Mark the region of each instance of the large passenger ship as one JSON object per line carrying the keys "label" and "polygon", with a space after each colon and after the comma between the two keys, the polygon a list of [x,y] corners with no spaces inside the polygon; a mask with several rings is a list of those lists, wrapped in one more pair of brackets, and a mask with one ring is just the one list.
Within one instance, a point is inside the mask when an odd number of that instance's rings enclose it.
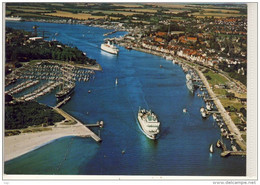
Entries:
{"label": "large passenger ship", "polygon": [[5,17],[5,20],[8,21],[21,21],[23,19],[20,17],[16,17],[13,16],[9,17]]}
{"label": "large passenger ship", "polygon": [[138,115],[138,121],[142,130],[142,131],[149,139],[153,139],[153,140],[158,138],[158,135],[160,131],[159,129],[160,125],[160,121],[159,123],[157,116],[150,110],[149,111],[144,109],[139,108]]}
{"label": "large passenger ship", "polygon": [[111,41],[107,41],[106,43],[101,44],[101,49],[107,52],[112,54],[116,54],[116,56],[119,52],[119,50]]}

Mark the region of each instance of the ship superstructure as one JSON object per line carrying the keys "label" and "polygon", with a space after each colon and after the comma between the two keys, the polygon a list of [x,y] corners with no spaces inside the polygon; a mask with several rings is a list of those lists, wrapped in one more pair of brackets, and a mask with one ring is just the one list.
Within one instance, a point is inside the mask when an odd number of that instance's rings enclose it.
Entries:
{"label": "ship superstructure", "polygon": [[61,79],[61,83],[60,90],[61,91],[57,92],[55,96],[56,96],[57,100],[62,100],[68,96],[74,91],[75,85],[74,79],[73,76],[74,76],[73,72],[74,66],[68,64],[61,67],[62,74],[61,72],[61,76],[62,75],[60,79]]}
{"label": "ship superstructure", "polygon": [[159,129],[160,125],[160,121],[159,123],[157,116],[151,110],[147,110],[139,108],[138,115],[138,121],[142,130],[143,133],[150,139],[156,139],[160,131]]}
{"label": "ship superstructure", "polygon": [[111,41],[107,40],[105,43],[101,44],[101,49],[109,53],[113,54],[118,55],[119,51],[119,50]]}

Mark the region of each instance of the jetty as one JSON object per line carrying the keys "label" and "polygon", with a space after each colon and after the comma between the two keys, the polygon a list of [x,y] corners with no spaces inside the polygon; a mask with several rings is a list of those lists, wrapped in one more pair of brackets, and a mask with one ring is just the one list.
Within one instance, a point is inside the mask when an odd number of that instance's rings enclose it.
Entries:
{"label": "jetty", "polygon": [[88,127],[78,120],[63,110],[56,107],[53,107],[53,109],[64,117],[68,120],[69,120],[77,124],[79,124],[83,126],[82,129],[84,129],[84,133],[86,134],[81,134],[77,136],[84,137],[89,137],[93,138],[96,142],[100,142],[103,140],[88,128]]}
{"label": "jetty", "polygon": [[107,36],[117,32],[118,31],[114,31],[107,33],[103,34],[103,36]]}
{"label": "jetty", "polygon": [[46,94],[52,91],[56,87],[61,84],[59,83],[61,82],[57,82],[51,81],[47,83],[46,83],[42,86],[37,89],[31,93],[27,94],[22,97],[18,98],[18,99],[26,101],[30,101]]}
{"label": "jetty", "polygon": [[87,124],[84,126],[91,127],[98,127],[102,128],[104,124],[103,121],[98,121],[97,123],[93,124]]}
{"label": "jetty", "polygon": [[223,151],[221,154],[221,157],[234,156],[246,156],[246,151],[240,151],[234,150],[236,151],[231,151],[227,150],[226,146],[222,141],[218,140],[217,143],[218,145],[219,143],[219,147],[221,147]]}
{"label": "jetty", "polygon": [[70,96],[66,98],[62,101],[58,103],[55,107],[55,108],[59,108],[66,103],[72,98]]}
{"label": "jetty", "polygon": [[20,92],[24,90],[25,89],[37,84],[38,82],[39,84],[39,80],[34,81],[30,80],[29,80],[27,81],[26,81],[16,86],[5,92],[6,93],[12,95]]}

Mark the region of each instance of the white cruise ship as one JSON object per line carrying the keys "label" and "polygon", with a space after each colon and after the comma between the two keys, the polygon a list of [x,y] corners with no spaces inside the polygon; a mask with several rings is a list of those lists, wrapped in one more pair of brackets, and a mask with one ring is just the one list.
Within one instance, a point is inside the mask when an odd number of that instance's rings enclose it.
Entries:
{"label": "white cruise ship", "polygon": [[140,109],[139,107],[138,116],[138,121],[141,127],[143,133],[150,139],[156,139],[159,133],[160,121],[159,123],[157,116],[152,112],[144,109]]}
{"label": "white cruise ship", "polygon": [[13,16],[9,17],[5,17],[5,20],[8,21],[21,21],[22,20],[21,17],[16,17]]}
{"label": "white cruise ship", "polygon": [[108,43],[105,43],[101,44],[101,49],[107,52],[112,54],[116,54],[116,56],[119,52],[119,49],[109,41],[106,42]]}

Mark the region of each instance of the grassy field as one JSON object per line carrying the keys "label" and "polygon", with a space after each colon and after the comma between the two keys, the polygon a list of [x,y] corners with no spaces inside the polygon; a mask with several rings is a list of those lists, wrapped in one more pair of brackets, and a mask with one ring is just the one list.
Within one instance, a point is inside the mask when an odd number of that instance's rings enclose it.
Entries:
{"label": "grassy field", "polygon": [[116,6],[122,6],[128,8],[139,8],[143,7],[143,5],[135,4],[119,3],[114,3],[111,5]]}
{"label": "grassy field", "polygon": [[52,12],[44,9],[30,9],[20,8],[19,11],[27,12],[34,13],[43,13],[46,12],[44,13],[50,12]]}
{"label": "grassy field", "polygon": [[[246,105],[243,105],[240,101],[235,98],[230,99],[225,97],[227,92],[227,90],[219,88],[214,88],[211,90],[214,90],[213,91],[219,99],[223,106],[224,107],[232,106],[237,109],[237,112],[239,112],[242,107],[246,108]],[[212,79],[208,80],[208,81],[211,86],[211,87],[214,87],[214,85],[223,84],[224,84],[229,81],[224,77],[223,76],[213,72],[209,70],[207,73],[204,72],[205,77],[209,76]],[[241,124],[241,120],[240,119],[235,113],[231,113],[231,118],[235,124]]]}
{"label": "grassy field", "polygon": [[237,99],[233,98],[234,99],[223,98],[219,98],[219,99],[224,107],[231,106],[235,107],[238,111],[243,107],[245,107],[245,105],[242,105]]}
{"label": "grassy field", "polygon": [[185,10],[171,9],[172,10],[164,11],[164,13],[175,14],[185,12]]}
{"label": "grassy field", "polygon": [[171,3],[145,3],[148,5],[156,6],[160,7],[169,8],[186,8],[186,5],[182,4],[178,4],[174,3],[175,4]]}
{"label": "grassy field", "polygon": [[133,12],[137,13],[135,12],[148,13],[155,13],[158,11],[155,9],[115,9],[118,11],[122,11]]}
{"label": "grassy field", "polygon": [[29,9],[27,10],[46,10],[46,8],[45,7],[41,7],[37,6],[38,7],[32,6],[23,5],[19,6],[11,5],[7,5],[7,7],[5,8],[12,10]]}
{"label": "grassy field", "polygon": [[150,22],[146,21],[132,20],[131,19],[132,22],[137,23],[150,24]]}
{"label": "grassy field", "polygon": [[241,12],[239,10],[235,10],[225,9],[201,9],[204,10],[206,12],[216,12],[227,13],[238,14]]}
{"label": "grassy field", "polygon": [[63,11],[58,11],[54,13],[45,13],[44,15],[59,17],[77,19],[83,20],[94,19],[99,19],[107,17],[105,16],[94,16],[90,14],[86,14],[82,13],[74,14],[69,12]]}
{"label": "grassy field", "polygon": [[205,12],[205,13],[196,12],[194,13],[190,14],[198,18],[212,17],[213,16],[216,18],[221,18],[232,17],[247,16],[243,14],[239,14],[231,13],[233,14],[225,13],[211,13],[207,12],[209,13]]}
{"label": "grassy field", "polygon": [[[114,11],[100,10],[96,10],[92,11],[92,13],[98,13],[99,12],[103,13],[107,15],[114,14],[121,14],[126,16],[130,16],[136,14],[143,14],[139,12],[135,12],[121,11],[125,9],[118,9]],[[88,12],[90,13],[91,15],[91,12]]]}
{"label": "grassy field", "polygon": [[209,76],[211,79],[207,81],[212,85],[212,86],[222,84],[224,84],[229,81],[224,77],[223,76],[218,74],[219,73],[214,73],[213,71],[209,70],[208,69],[207,73],[204,73],[205,77]]}

